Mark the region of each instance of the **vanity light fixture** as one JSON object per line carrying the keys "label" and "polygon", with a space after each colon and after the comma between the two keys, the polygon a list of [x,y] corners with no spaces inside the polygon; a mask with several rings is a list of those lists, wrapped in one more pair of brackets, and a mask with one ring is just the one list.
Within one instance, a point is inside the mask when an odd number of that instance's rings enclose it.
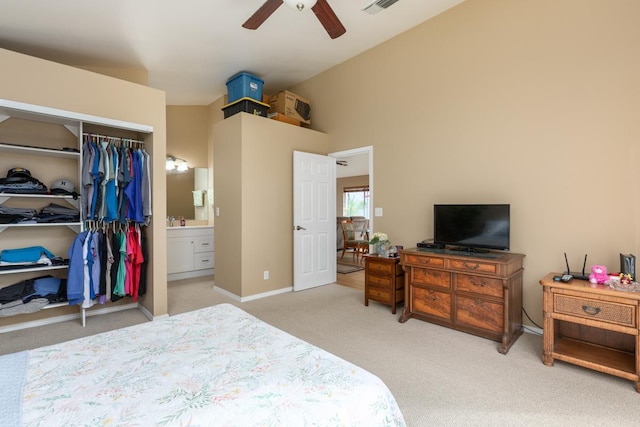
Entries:
{"label": "vanity light fixture", "polygon": [[167,157],[166,162],[166,170],[169,171],[174,170],[175,168],[175,159],[171,157]]}
{"label": "vanity light fixture", "polygon": [[187,161],[182,159],[176,158],[172,156],[167,156],[166,161],[166,169],[167,171],[171,171],[186,172],[188,169],[188,165]]}

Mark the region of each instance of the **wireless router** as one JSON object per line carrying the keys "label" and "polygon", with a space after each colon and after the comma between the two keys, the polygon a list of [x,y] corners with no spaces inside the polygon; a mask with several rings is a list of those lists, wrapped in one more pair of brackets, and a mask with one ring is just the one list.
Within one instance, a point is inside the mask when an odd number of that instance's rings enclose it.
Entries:
{"label": "wireless router", "polygon": [[567,271],[565,274],[569,274],[573,276],[573,278],[581,280],[589,280],[589,275],[585,273],[586,264],[587,258],[587,254],[585,254],[582,270],[582,272],[571,272],[569,265],[567,256],[566,251],[564,254]]}

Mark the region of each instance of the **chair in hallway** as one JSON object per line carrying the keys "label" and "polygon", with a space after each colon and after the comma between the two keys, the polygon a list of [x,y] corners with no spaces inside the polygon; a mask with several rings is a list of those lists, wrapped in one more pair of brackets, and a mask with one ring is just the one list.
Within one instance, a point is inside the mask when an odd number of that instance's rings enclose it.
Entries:
{"label": "chair in hallway", "polygon": [[358,238],[356,229],[352,220],[343,220],[340,222],[343,235],[343,241],[344,241],[342,250],[341,259],[343,258],[348,248],[349,249],[353,249],[353,253],[354,259],[359,259],[363,254],[368,253],[369,245],[368,240],[361,239]]}

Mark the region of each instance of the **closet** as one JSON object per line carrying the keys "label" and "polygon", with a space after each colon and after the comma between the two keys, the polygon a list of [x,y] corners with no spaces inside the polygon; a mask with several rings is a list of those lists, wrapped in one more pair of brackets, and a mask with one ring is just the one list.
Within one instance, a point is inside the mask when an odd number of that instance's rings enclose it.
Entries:
{"label": "closet", "polygon": [[[49,188],[58,180],[69,181],[77,194],[26,194],[0,193],[0,206],[39,210],[51,204],[71,207],[82,213],[78,220],[47,223],[33,222],[0,224],[0,250],[37,246],[42,246],[60,258],[69,258],[69,250],[77,237],[83,233],[103,232],[107,235],[118,230],[126,233],[131,229],[142,235],[152,216],[150,198],[138,217],[125,213],[122,218],[122,205],[118,205],[118,218],[111,218],[115,211],[107,209],[107,202],[113,195],[106,182],[97,182],[102,193],[87,193],[87,187],[83,182],[83,171],[87,171],[87,144],[93,141],[106,153],[128,152],[143,153],[145,140],[152,139],[153,130],[150,126],[35,105],[0,99],[0,177],[4,177],[11,168],[23,168]],[[64,303],[49,304],[38,312],[0,317],[0,332],[13,330],[81,317],[83,327],[89,307]],[[70,264],[31,266],[23,268],[0,269],[0,289],[23,280],[48,275],[66,279]],[[97,299],[91,311],[95,314],[138,307],[138,302],[127,296],[116,302],[101,304]],[[135,197],[150,197],[151,180],[149,163],[145,163],[147,179],[144,183],[146,195],[136,193]],[[102,167],[118,172],[114,164],[103,158]]]}

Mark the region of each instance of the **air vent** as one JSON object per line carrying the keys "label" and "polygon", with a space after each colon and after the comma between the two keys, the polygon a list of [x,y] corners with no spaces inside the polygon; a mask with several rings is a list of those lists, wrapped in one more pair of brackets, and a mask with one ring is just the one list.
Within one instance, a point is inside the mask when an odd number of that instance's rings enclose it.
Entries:
{"label": "air vent", "polygon": [[397,2],[399,0],[376,0],[363,8],[362,11],[371,14],[375,14],[387,8]]}

